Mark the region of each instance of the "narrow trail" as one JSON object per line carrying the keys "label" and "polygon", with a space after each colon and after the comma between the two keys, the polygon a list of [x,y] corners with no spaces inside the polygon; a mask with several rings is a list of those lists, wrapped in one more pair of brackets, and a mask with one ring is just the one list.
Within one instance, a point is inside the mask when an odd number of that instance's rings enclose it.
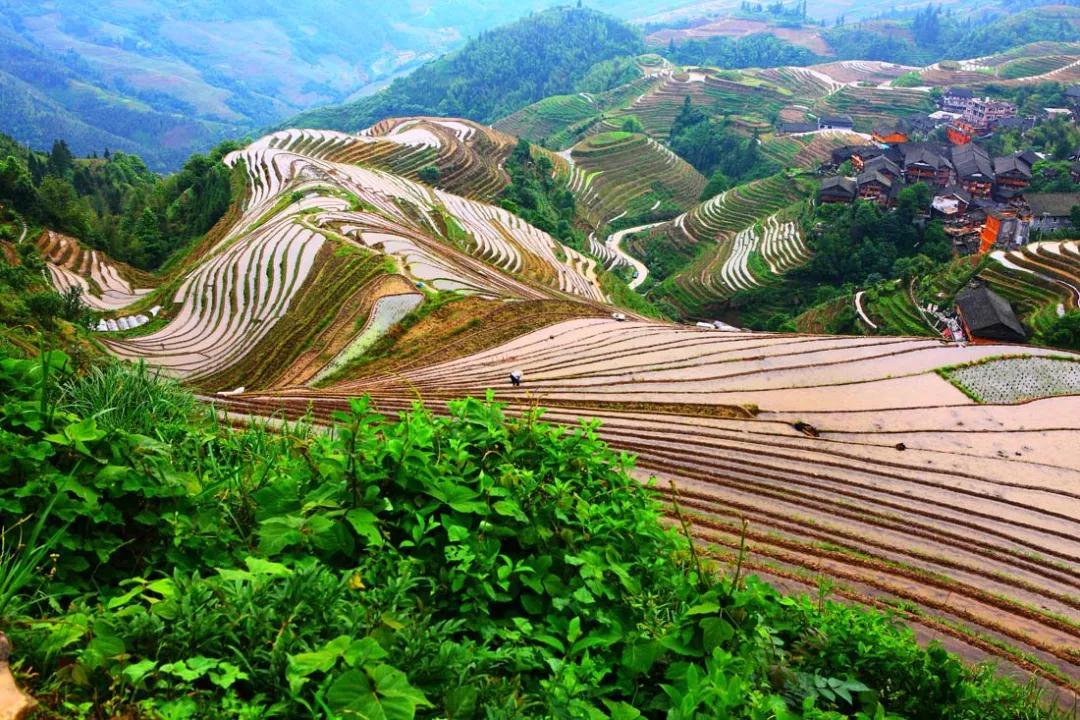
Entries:
{"label": "narrow trail", "polygon": [[859,290],[854,297],[854,305],[857,313],[862,320],[872,329],[878,329],[878,326],[870,320],[868,316],[864,311],[862,304],[862,298],[866,291]]}
{"label": "narrow trail", "polygon": [[644,264],[621,249],[620,244],[623,238],[628,235],[658,226],[664,223],[653,223],[619,231],[611,235],[606,241],[607,247],[618,256],[634,267],[636,274],[634,278],[629,284],[630,289],[635,290],[643,284],[648,275],[648,269]]}
{"label": "narrow trail", "polygon": [[18,244],[21,244],[25,239],[28,233],[28,227],[24,219],[20,216],[18,219],[22,229],[21,233],[17,241]]}

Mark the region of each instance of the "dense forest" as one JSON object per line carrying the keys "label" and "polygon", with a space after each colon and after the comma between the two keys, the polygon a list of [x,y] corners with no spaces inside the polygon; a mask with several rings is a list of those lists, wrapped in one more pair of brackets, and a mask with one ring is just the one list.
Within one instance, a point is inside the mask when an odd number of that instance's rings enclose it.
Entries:
{"label": "dense forest", "polygon": [[781,168],[761,155],[757,138],[733,130],[724,119],[714,119],[701,109],[693,105],[690,98],[686,97],[683,105],[672,126],[669,137],[669,145],[673,151],[711,180],[702,198],[711,197],[732,185],[767,176],[776,172]]}
{"label": "dense forest", "polygon": [[588,9],[557,8],[528,17],[518,22],[480,35],[459,51],[424,66],[376,94],[347,105],[318,109],[304,113],[288,123],[293,126],[356,130],[388,117],[416,115],[454,116],[489,122],[545,97],[571,92],[597,63],[643,52],[643,42],[638,33],[614,18]]}
{"label": "dense forest", "polygon": [[767,33],[762,33],[740,38],[719,36],[698,40],[692,40],[677,44],[672,41],[663,53],[667,58],[680,65],[705,66],[731,69],[757,67],[794,66],[803,66],[821,62],[821,58],[806,48],[798,46]]}
{"label": "dense forest", "polygon": [[232,198],[231,172],[219,160],[236,145],[225,143],[207,155],[191,156],[181,171],[164,178],[152,173],[138,156],[103,149],[102,157],[76,158],[64,140],[55,141],[49,153],[34,152],[0,135],[0,203],[7,203],[27,221],[68,233],[118,259],[142,269],[155,269],[192,239],[207,232],[228,208]]}
{"label": "dense forest", "polygon": [[840,24],[826,32],[824,36],[838,59],[876,60],[919,66],[939,61],[981,57],[1035,41],[1076,41],[1079,36],[1074,24],[1080,17],[1080,11],[1072,7],[1035,8],[1012,15],[988,19],[977,14],[958,15],[940,5],[928,4],[907,19],[846,25]]}

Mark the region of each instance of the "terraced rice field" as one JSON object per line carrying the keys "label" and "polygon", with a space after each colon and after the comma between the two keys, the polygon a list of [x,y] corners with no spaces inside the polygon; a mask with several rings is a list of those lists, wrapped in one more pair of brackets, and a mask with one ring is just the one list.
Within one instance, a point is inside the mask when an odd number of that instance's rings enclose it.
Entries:
{"label": "terraced rice field", "polygon": [[1041,332],[1062,313],[1080,307],[1080,244],[1076,241],[1034,243],[1008,253],[997,251],[991,254],[996,263],[980,273],[980,278],[990,283],[993,289],[1011,302],[1023,321],[1037,334]]}
{"label": "terraced rice field", "polygon": [[584,93],[546,98],[497,121],[493,127],[498,131],[539,143],[544,140],[544,146],[561,150],[571,147],[587,135],[621,128],[621,120],[617,122],[607,116],[617,114],[662,83],[673,72],[666,62],[657,58],[651,66],[641,65],[644,76],[602,94]]}
{"label": "terraced rice field", "polygon": [[834,149],[848,145],[857,145],[866,142],[866,136],[850,132],[826,130],[798,136],[774,136],[763,142],[760,148],[764,154],[786,168],[815,169],[831,158],[831,154]]}
{"label": "terraced rice field", "polygon": [[998,77],[1005,79],[1017,79],[1044,75],[1063,68],[1075,62],[1080,58],[1069,55],[1052,55],[1048,56],[1023,58],[1011,61],[998,68]]}
{"label": "terraced rice field", "polygon": [[623,214],[648,211],[654,199],[663,198],[686,210],[696,203],[707,181],[699,172],[664,146],[645,135],[626,133],[606,133],[592,136],[575,146],[570,153],[573,168],[567,184],[577,197],[586,218],[592,226],[601,228],[616,217]]}
{"label": "terraced rice field", "polygon": [[[491,390],[515,412],[537,403],[549,408],[548,419],[570,423],[587,416],[604,421],[597,432],[616,448],[637,455],[640,480],[656,477],[658,492],[677,501],[707,555],[732,563],[743,541],[748,549],[747,568],[783,586],[813,592],[820,578],[829,578],[831,594],[856,602],[893,608],[923,636],[937,638],[970,659],[999,658],[1007,671],[1036,673],[1067,697],[1077,691],[1080,675],[1080,468],[1074,442],[1080,429],[1080,395],[1036,399],[1022,405],[979,405],[937,374],[937,369],[1001,355],[1005,349],[992,346],[958,348],[930,339],[825,337],[718,332],[656,323],[579,319],[547,327],[471,355],[447,361],[406,359],[371,374],[316,391],[301,388],[229,398],[225,406],[237,413],[302,415],[311,404],[317,417],[325,417],[355,395],[368,393],[384,413],[406,408],[418,394],[435,410],[447,399]],[[524,371],[525,385],[515,390],[505,379],[514,368]]]}
{"label": "terraced rice field", "polygon": [[[575,298],[587,302],[603,302],[595,262],[504,210],[372,168],[333,160],[360,148],[389,143],[408,153],[420,148],[434,152],[457,143],[486,143],[493,139],[472,123],[450,120],[382,123],[358,138],[337,133],[286,131],[266,137],[225,159],[232,166],[242,162],[250,182],[244,207],[230,216],[231,225],[185,274],[167,281],[174,293],[156,299],[167,308],[168,324],[144,336],[106,340],[108,347],[121,358],[146,358],[175,375],[216,389],[267,384],[298,359],[305,344],[320,340],[327,363],[344,342],[340,332],[322,337],[320,323],[343,313],[355,320],[360,311],[377,314],[379,309],[355,294],[378,277],[394,276],[415,294],[415,286],[503,299]],[[119,311],[146,293],[131,290],[113,265],[61,238],[50,238],[48,247],[57,286],[87,278],[105,292],[89,296],[106,309]],[[310,377],[320,359],[308,357],[302,377]]]}
{"label": "terraced rice field", "polygon": [[809,69],[822,74],[841,84],[856,83],[868,83],[880,85],[918,68],[892,63],[877,61],[846,60],[811,66]]}
{"label": "terraced rice field", "polygon": [[268,137],[269,147],[332,162],[373,167],[416,182],[422,169],[433,165],[440,170],[439,186],[464,197],[486,200],[496,197],[510,181],[501,166],[516,142],[513,138],[470,121],[436,118],[398,118],[383,121],[357,135],[310,129],[282,131]]}
{"label": "terraced rice field", "polygon": [[927,92],[913,89],[847,86],[814,104],[814,112],[820,115],[829,114],[848,114],[856,121],[856,129],[866,132],[879,122],[920,113],[933,112],[933,101]]}
{"label": "terraced rice field", "polygon": [[693,104],[711,111],[763,120],[790,103],[791,95],[786,89],[767,80],[747,74],[726,73],[730,75],[739,75],[739,79],[728,79],[722,71],[691,69],[687,71],[669,74],[649,91],[644,93],[618,111],[611,113],[614,117],[633,116],[641,121],[649,135],[655,138],[666,138],[687,96]]}
{"label": "terraced rice field", "polygon": [[132,278],[148,280],[145,275],[112,260],[99,251],[86,248],[74,238],[48,230],[38,239],[37,244],[46,263],[46,268],[53,286],[62,293],[73,287],[79,289],[85,302],[91,309],[106,312],[119,310],[135,302],[150,293],[150,289],[133,287]]}
{"label": "terraced rice field", "polygon": [[[793,227],[775,225],[768,220],[779,211],[805,198],[798,184],[782,173],[769,178],[737,187],[700,204],[690,211],[652,230],[649,236],[661,238],[670,251],[693,256],[693,260],[671,282],[671,300],[686,310],[730,297],[736,290],[754,286],[747,268],[751,251],[760,253],[764,245],[768,247],[768,264],[784,273],[809,255]],[[628,243],[629,253],[640,258],[648,257],[644,239],[631,239]],[[760,232],[754,229],[759,222],[765,224]]]}
{"label": "terraced rice field", "polygon": [[[794,222],[780,222],[775,215],[770,217],[761,225],[755,225],[742,230],[735,236],[730,252],[720,268],[719,291],[730,295],[740,290],[746,290],[761,286],[770,279],[805,263],[810,258],[810,252],[803,240]],[[750,261],[755,254],[767,268],[769,277],[760,277],[760,269],[755,270]]]}

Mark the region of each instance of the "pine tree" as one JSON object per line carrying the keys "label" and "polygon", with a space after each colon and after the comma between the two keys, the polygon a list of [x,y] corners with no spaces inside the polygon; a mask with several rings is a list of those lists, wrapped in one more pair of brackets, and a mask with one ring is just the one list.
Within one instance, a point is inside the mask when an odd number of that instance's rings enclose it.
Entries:
{"label": "pine tree", "polygon": [[50,153],[48,164],[48,173],[60,177],[64,177],[72,170],[74,163],[74,158],[70,149],[64,140],[55,140]]}

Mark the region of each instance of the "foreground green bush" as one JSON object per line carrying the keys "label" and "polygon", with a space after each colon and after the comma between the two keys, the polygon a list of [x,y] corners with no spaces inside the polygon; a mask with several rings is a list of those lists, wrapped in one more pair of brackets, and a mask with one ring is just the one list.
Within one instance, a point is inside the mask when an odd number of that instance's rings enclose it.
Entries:
{"label": "foreground green bush", "polygon": [[[48,707],[47,717],[280,718],[799,718],[1051,718],[1026,689],[969,668],[939,649],[920,650],[911,633],[883,614],[783,595],[754,578],[723,578],[699,567],[685,539],[663,528],[656,501],[627,475],[631,459],[613,454],[597,439],[594,424],[568,430],[541,422],[538,415],[508,419],[497,405],[472,399],[452,403],[445,419],[418,408],[390,422],[357,399],[326,432],[302,428],[233,430],[176,411],[175,386],[165,384],[168,412],[103,415],[100,401],[130,407],[122,392],[92,393],[94,379],[66,384],[72,407],[57,400],[66,357],[54,352],[38,360],[0,360],[0,504],[5,542],[0,562],[0,625],[16,643],[19,679]],[[157,381],[137,369],[111,383],[144,394]]]}

